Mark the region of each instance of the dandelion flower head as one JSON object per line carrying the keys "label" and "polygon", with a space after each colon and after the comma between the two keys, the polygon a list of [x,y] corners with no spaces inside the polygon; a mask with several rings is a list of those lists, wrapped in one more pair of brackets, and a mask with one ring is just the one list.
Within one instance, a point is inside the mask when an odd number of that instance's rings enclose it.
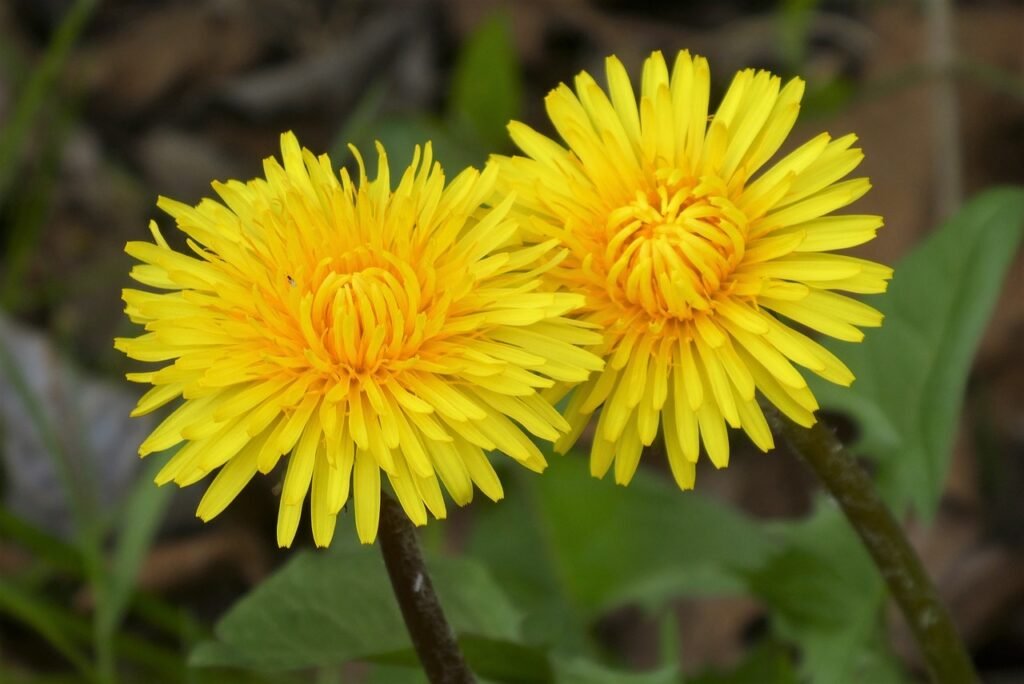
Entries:
{"label": "dandelion flower head", "polygon": [[510,136],[526,156],[496,158],[502,170],[499,191],[516,193],[516,208],[527,234],[538,240],[558,239],[571,253],[549,276],[552,286],[587,296],[579,318],[602,329],[605,339],[599,349],[607,368],[574,389],[565,412],[574,429],[556,444],[563,451],[576,441],[593,414],[600,409],[591,451],[591,473],[601,478],[614,463],[616,482],[629,483],[645,446],[651,445],[661,427],[672,473],[681,488],[692,488],[701,442],[715,467],[728,465],[728,426],[742,429],[762,451],[773,447],[773,438],[757,400],[758,393],[801,426],[813,424],[818,405],[798,366],[842,386],[855,379],[845,364],[806,333],[813,332],[848,341],[861,341],[861,328],[881,325],[881,313],[844,293],[884,292],[892,270],[873,262],[832,252],[870,241],[883,222],[879,216],[834,213],[866,194],[870,186],[866,178],[843,180],[863,159],[853,134],[834,139],[822,133],[770,165],[796,121],[805,84],[797,78],[785,83],[764,70],[738,72],[714,114],[709,116],[710,78],[707,60],[680,51],[671,69],[658,51],[644,63],[638,100],[624,66],[613,56],[606,61],[607,94],[586,71],[576,77],[574,90],[563,83],[546,97],[547,112],[564,146],[515,121],[509,125]]}
{"label": "dandelion flower head", "polygon": [[206,199],[193,207],[161,197],[159,203],[186,236],[189,254],[174,250],[152,223],[153,242],[129,242],[125,251],[138,260],[131,277],[156,291],[124,290],[127,314],[146,331],[137,338],[115,340],[115,345],[134,360],[171,363],[153,371],[129,374],[129,379],[152,385],[133,414],[146,414],[182,396],[183,400],[140,446],[142,456],[184,443],[158,474],[157,483],[193,484],[218,469],[196,512],[206,521],[220,513],[258,472],[268,474],[285,459],[277,531],[279,545],[291,544],[308,494],[313,538],[320,547],[330,543],[339,512],[352,494],[358,537],[372,543],[378,527],[382,471],[411,520],[424,525],[429,513],[440,519],[446,512],[441,484],[460,506],[472,499],[474,486],[496,501],[503,488],[484,451],[499,450],[533,471],[543,470],[546,460],[527,433],[553,441],[570,426],[538,392],[558,382],[580,382],[603,364],[584,349],[602,336],[565,315],[582,304],[582,295],[543,290],[539,276],[566,255],[551,241],[523,246],[506,202],[490,209],[480,206],[493,192],[497,168],[463,171],[448,185],[427,144],[392,190],[386,153],[379,145],[377,178],[369,181],[357,152],[359,176],[333,172],[329,158],[301,149],[293,134],[282,135],[282,164],[271,157],[264,162],[265,178],[213,184],[220,201]]}

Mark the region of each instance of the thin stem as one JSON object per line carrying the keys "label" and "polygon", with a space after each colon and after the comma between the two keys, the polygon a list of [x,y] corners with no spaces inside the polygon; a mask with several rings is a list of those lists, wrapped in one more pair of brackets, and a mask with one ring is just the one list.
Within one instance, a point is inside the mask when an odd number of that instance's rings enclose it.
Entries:
{"label": "thin stem", "polygon": [[972,684],[979,681],[968,653],[920,560],[909,543],[901,527],[878,494],[870,477],[827,426],[820,421],[809,429],[798,426],[783,416],[772,406],[765,406],[765,413],[775,432],[782,435],[798,455],[808,464],[835,499],[873,558],[912,631],[927,664],[932,680],[939,684]]}
{"label": "thin stem", "polygon": [[392,586],[417,655],[431,684],[474,684],[476,680],[464,659],[452,629],[446,619],[424,563],[414,527],[398,503],[388,493],[382,493],[379,538],[380,547]]}
{"label": "thin stem", "polygon": [[934,80],[931,89],[931,123],[932,149],[936,155],[934,170],[937,208],[940,220],[953,216],[961,203],[963,194],[963,166],[960,131],[959,107],[955,81],[950,77],[955,63],[955,37],[952,0],[928,0],[925,4],[925,21],[927,40],[927,59],[933,71],[946,77]]}

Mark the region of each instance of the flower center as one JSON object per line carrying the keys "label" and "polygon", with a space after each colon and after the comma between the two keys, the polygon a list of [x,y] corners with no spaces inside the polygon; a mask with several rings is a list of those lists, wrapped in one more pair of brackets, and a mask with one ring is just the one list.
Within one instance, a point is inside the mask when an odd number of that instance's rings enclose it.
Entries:
{"label": "flower center", "polygon": [[401,369],[415,355],[424,341],[439,332],[445,321],[450,297],[434,290],[438,280],[433,270],[427,267],[418,267],[385,250],[363,247],[337,256],[325,258],[316,267],[304,286],[299,276],[289,280],[290,287],[298,290],[295,301],[303,354],[309,364],[332,376],[357,376],[385,374]]}
{"label": "flower center", "polygon": [[607,217],[604,262],[606,266],[605,285],[612,300],[623,306],[639,307],[653,318],[692,319],[694,311],[707,310],[713,297],[726,285],[730,274],[743,258],[745,246],[747,219],[728,197],[724,183],[716,177],[685,178],[676,173],[658,178],[652,190],[638,192],[633,201],[611,212]]}

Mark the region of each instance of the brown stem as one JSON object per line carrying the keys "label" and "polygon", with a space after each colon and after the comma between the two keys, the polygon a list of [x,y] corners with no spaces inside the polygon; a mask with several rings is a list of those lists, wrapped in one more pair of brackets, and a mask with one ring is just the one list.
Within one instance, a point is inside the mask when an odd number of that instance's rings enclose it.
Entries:
{"label": "brown stem", "polygon": [[423,560],[414,526],[400,506],[390,495],[382,492],[379,538],[380,547],[392,586],[417,655],[431,684],[475,684],[476,680],[465,661],[453,631],[446,619]]}
{"label": "brown stem", "polygon": [[798,426],[783,416],[772,406],[765,406],[765,413],[775,432],[782,435],[798,455],[808,464],[838,503],[874,560],[913,633],[927,664],[932,680],[939,684],[973,684],[979,681],[968,653],[919,558],[910,545],[901,527],[878,494],[870,477],[829,428],[820,421],[810,428]]}

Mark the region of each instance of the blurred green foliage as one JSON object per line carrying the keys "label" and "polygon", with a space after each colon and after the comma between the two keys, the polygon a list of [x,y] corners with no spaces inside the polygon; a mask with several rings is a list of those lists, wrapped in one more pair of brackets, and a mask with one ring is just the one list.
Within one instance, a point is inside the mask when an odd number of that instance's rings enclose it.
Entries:
{"label": "blurred green foliage", "polygon": [[[904,682],[904,676],[885,645],[883,622],[884,584],[863,548],[838,511],[826,503],[807,521],[762,525],[697,493],[680,494],[669,481],[640,472],[628,489],[589,478],[584,455],[554,456],[545,475],[512,477],[506,502],[476,508],[467,552],[458,559],[437,559],[431,564],[435,583],[473,666],[482,677],[501,682],[682,682],[674,652],[662,668],[645,674],[627,673],[591,634],[596,621],[619,606],[640,604],[652,618],[677,597],[746,594],[760,599],[771,614],[771,634],[734,673],[712,673],[697,681],[783,683],[797,680],[797,671],[817,682],[850,681]],[[316,562],[292,563],[242,601],[222,619],[215,642],[202,645],[192,658],[193,665],[233,665],[273,669],[336,665],[356,657],[395,663],[409,644],[375,548],[337,550]],[[487,661],[475,660],[473,643],[481,637],[492,639]],[[761,663],[770,664],[771,678],[750,679]],[[486,605],[487,619],[466,617]],[[387,670],[391,678],[400,676],[393,666]]]}
{"label": "blurred green foliage", "polygon": [[[193,653],[192,664],[246,666],[270,671],[339,664],[355,659],[402,660],[413,661],[409,641],[379,553],[372,547],[354,547],[322,553],[312,552],[300,553],[242,600],[221,621],[216,629],[217,640],[201,644]],[[444,604],[449,621],[464,641],[480,640],[516,642],[521,640],[519,613],[482,566],[466,559],[440,558],[430,565],[431,577]],[[522,659],[507,663],[512,666],[522,663]]]}
{"label": "blurred green foliage", "polygon": [[869,331],[864,344],[833,346],[858,378],[851,388],[841,388],[819,381],[812,386],[823,405],[849,413],[858,421],[864,434],[856,448],[879,462],[879,480],[891,504],[901,511],[909,505],[927,518],[934,514],[945,479],[968,374],[979,342],[992,313],[1008,269],[1020,245],[1024,223],[1024,190],[1009,188],[988,191],[974,199],[897,266],[889,292],[874,303],[886,316],[882,329]]}
{"label": "blurred green foliage", "polygon": [[[55,32],[40,62],[29,74],[22,85],[15,105],[8,119],[0,129],[0,208],[11,214],[3,240],[3,278],[0,284],[0,302],[6,310],[17,310],[33,298],[22,285],[29,260],[37,249],[43,225],[46,217],[59,155],[73,116],[73,107],[67,101],[56,101],[54,95],[56,83],[73,47],[84,30],[97,5],[97,0],[76,0]],[[40,168],[26,180],[19,197],[12,199],[12,191],[24,160],[33,129],[37,129],[48,104],[52,107],[47,134],[43,139]]]}
{"label": "blurred green foliage", "polygon": [[509,121],[518,118],[521,110],[522,90],[520,70],[512,41],[510,22],[505,14],[493,16],[482,24],[465,44],[453,75],[450,107],[455,124],[461,132],[470,131],[489,151],[503,149],[509,144],[505,128]]}
{"label": "blurred green foliage", "polygon": [[799,646],[801,657],[800,671],[813,682],[904,682],[899,667],[887,650],[882,609],[886,594],[884,583],[863,546],[840,512],[831,501],[823,501],[809,519],[779,526],[782,551],[749,576],[749,590],[770,608],[776,638]]}

